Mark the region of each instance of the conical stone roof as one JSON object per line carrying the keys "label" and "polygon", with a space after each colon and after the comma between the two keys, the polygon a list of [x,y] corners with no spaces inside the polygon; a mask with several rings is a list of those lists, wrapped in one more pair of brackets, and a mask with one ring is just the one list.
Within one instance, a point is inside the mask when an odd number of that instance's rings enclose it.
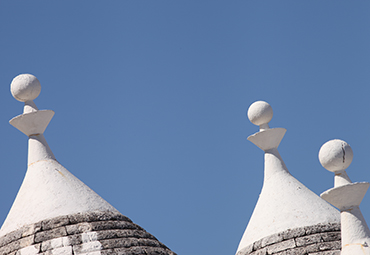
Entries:
{"label": "conical stone roof", "polygon": [[125,254],[129,255],[152,254],[175,255],[172,251],[154,237],[121,213],[72,174],[58,162],[44,138],[43,133],[55,112],[48,110],[39,111],[33,101],[39,94],[41,87],[37,78],[32,75],[24,74],[16,77],[11,83],[11,92],[16,99],[25,103],[24,113],[12,119],[10,123],[29,137],[28,166],[27,172],[20,189],[9,213],[0,231],[0,254],[4,255],[8,254],[17,255],[28,254],[61,254],[65,255],[74,254],[96,255],[105,254]]}
{"label": "conical stone roof", "polygon": [[[252,123],[260,126],[260,131],[248,137],[247,139],[264,151],[264,181],[261,193],[250,220],[238,246],[237,255],[256,254],[252,252],[262,252],[257,254],[282,254],[278,252],[286,251],[286,254],[320,254],[328,250],[336,250],[340,249],[340,235],[339,231],[340,227],[340,215],[337,210],[309,189],[290,174],[277,149],[286,131],[284,128],[269,128],[268,123],[271,120],[273,113],[270,105],[262,101],[258,101],[251,105],[248,111],[248,116]],[[307,244],[317,245],[314,247],[310,247],[306,249]],[[328,232],[332,234],[332,238],[327,238]],[[303,240],[311,240],[306,242]]]}

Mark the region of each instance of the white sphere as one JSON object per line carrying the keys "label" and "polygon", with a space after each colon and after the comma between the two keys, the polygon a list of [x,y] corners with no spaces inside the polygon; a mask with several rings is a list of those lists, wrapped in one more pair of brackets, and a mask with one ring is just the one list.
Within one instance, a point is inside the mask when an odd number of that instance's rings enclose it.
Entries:
{"label": "white sphere", "polygon": [[270,122],[273,116],[273,112],[272,108],[267,102],[263,101],[256,101],[250,106],[248,110],[247,115],[250,121],[254,124],[259,126]]}
{"label": "white sphere", "polygon": [[39,96],[41,90],[41,86],[39,80],[34,76],[30,74],[22,74],[17,76],[12,80],[11,85],[11,93],[15,99],[19,100],[17,101],[25,102],[29,100],[33,100]]}
{"label": "white sphere", "polygon": [[334,139],[327,142],[320,148],[319,155],[319,160],[323,167],[331,172],[335,172],[345,170],[351,163],[353,159],[353,152],[349,144],[344,141],[338,139]]}

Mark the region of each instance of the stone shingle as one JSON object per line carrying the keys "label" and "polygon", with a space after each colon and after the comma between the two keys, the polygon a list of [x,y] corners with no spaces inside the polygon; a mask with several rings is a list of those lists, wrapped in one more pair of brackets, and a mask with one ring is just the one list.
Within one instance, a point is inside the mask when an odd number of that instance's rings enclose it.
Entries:
{"label": "stone shingle", "polygon": [[289,240],[284,241],[268,246],[267,248],[268,254],[273,254],[282,251],[292,248],[296,247],[296,245],[293,239],[291,239]]}
{"label": "stone shingle", "polygon": [[262,240],[261,246],[264,247],[268,245],[277,243],[282,241],[283,239],[283,234],[281,233],[276,233],[278,234],[274,234],[264,238]]}
{"label": "stone shingle", "polygon": [[297,246],[306,246],[313,243],[317,243],[321,242],[321,233],[317,233],[319,234],[314,234],[297,238],[295,239],[296,241]]}
{"label": "stone shingle", "polygon": [[45,231],[39,232],[35,234],[35,242],[37,243],[41,242],[55,238],[65,236],[67,235],[66,229],[64,226],[58,228]]}
{"label": "stone shingle", "polygon": [[67,225],[69,224],[69,220],[68,216],[61,216],[48,220],[42,221],[41,226],[43,231],[57,228],[63,226]]}

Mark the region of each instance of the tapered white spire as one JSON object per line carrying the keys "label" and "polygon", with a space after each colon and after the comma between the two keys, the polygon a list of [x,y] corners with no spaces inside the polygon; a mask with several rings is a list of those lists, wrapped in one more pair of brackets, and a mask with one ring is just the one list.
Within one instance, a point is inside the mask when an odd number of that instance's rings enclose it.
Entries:
{"label": "tapered white spire", "polygon": [[335,177],[334,188],[328,190],[322,193],[321,197],[336,207],[341,211],[341,221],[342,255],[370,255],[370,231],[362,214],[359,208],[361,202],[366,193],[369,186],[369,182],[360,182],[352,183],[345,170],[351,163],[353,158],[353,152],[349,144],[344,141],[337,139],[326,142],[321,148],[319,152],[319,160],[323,167],[328,170],[335,173]]}
{"label": "tapered white spire", "polygon": [[11,124],[29,137],[28,150],[28,166],[26,174],[20,189],[9,213],[0,231],[0,236],[4,235],[23,226],[43,220],[55,217],[60,216],[83,212],[102,211],[118,212],[117,210],[62,166],[56,159],[47,143],[43,134],[46,128],[54,114],[52,110],[38,110],[33,101],[39,94],[41,89],[40,83],[35,76],[28,74],[23,74],[15,77],[11,84],[11,93],[16,99],[25,103],[24,109],[24,113],[10,120]]}
{"label": "tapered white spire", "polygon": [[252,104],[249,109],[247,114],[252,123],[260,126],[260,131],[248,137],[247,139],[264,151],[264,178],[263,187],[256,206],[247,227],[241,240],[237,252],[258,240],[273,234],[279,233],[286,230],[323,223],[338,223],[340,219],[338,211],[306,187],[291,175],[288,170],[277,149],[286,131],[284,128],[269,128],[268,123],[271,120],[273,112],[271,107],[267,102],[259,101]]}

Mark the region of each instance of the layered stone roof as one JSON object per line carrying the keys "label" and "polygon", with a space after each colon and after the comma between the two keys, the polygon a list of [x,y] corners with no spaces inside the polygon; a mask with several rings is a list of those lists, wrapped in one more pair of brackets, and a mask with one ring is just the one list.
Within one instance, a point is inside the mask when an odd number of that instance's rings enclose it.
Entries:
{"label": "layered stone roof", "polygon": [[102,255],[106,254],[115,255],[138,255],[142,254],[159,255],[177,255],[169,249],[152,235],[139,226],[135,224],[128,218],[119,213],[113,213],[97,211],[73,214],[48,219],[24,226],[1,237],[0,238],[0,254],[5,255],[34,255],[38,254],[47,255],[57,254],[70,255]]}
{"label": "layered stone roof", "polygon": [[[270,128],[268,123],[271,119],[273,114],[271,106],[267,103],[262,101],[257,101],[251,105],[248,111],[248,116],[252,123],[260,126],[260,131],[248,137],[247,139],[264,151],[264,181],[262,190],[255,208],[239,244],[237,251],[237,255],[255,254],[332,254],[318,252],[329,250],[340,250],[340,237],[339,233],[340,219],[340,214],[336,209],[313,192],[291,175],[277,149],[286,131],[284,128]],[[327,231],[335,232],[334,237],[327,237]]]}
{"label": "layered stone roof", "polygon": [[332,224],[320,224],[292,229],[288,229],[284,231],[265,237],[257,241],[238,251],[236,255],[264,255],[268,254],[277,255],[340,255],[341,249],[341,233],[340,224],[336,223]]}
{"label": "layered stone roof", "polygon": [[319,224],[327,224],[340,223],[340,214],[335,208],[322,199],[291,175],[277,149],[286,131],[284,128],[269,128],[268,123],[271,119],[273,114],[271,106],[267,103],[262,101],[258,101],[251,105],[248,111],[248,116],[252,123],[260,126],[260,131],[248,137],[249,140],[265,152],[264,180],[263,187],[257,203],[247,227],[239,244],[238,251],[242,251],[246,247],[268,236],[280,233],[289,229],[312,226]]}

